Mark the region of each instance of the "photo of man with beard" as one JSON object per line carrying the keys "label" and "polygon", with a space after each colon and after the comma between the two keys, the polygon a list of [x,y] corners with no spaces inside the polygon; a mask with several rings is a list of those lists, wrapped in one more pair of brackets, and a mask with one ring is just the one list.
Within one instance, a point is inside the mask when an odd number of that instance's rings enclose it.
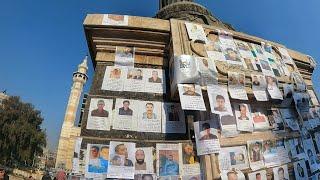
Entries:
{"label": "photo of man with beard", "polygon": [[135,166],[135,170],[146,170],[145,154],[145,153],[142,149],[138,149],[135,154],[135,160],[136,158]]}
{"label": "photo of man with beard", "polygon": [[182,152],[183,164],[193,164],[198,163],[197,160],[196,156],[196,152],[194,151],[193,144],[191,143],[183,143],[182,146]]}

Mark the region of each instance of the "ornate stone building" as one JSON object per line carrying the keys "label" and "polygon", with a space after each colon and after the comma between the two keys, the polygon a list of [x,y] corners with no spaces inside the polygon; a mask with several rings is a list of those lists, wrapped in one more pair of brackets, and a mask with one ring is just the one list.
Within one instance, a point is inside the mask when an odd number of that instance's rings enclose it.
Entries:
{"label": "ornate stone building", "polygon": [[[200,57],[207,57],[206,50],[202,41],[190,40],[185,26],[185,22],[200,24],[203,28],[207,38],[213,40],[218,38],[219,31],[226,31],[232,34],[234,39],[256,44],[263,42],[271,44],[275,51],[279,54],[275,47],[285,47],[284,45],[240,32],[235,31],[232,26],[221,21],[204,7],[190,0],[159,0],[159,10],[154,18],[129,16],[127,24],[122,25],[104,23],[104,14],[88,14],[83,23],[85,34],[94,67],[94,75],[81,123],[81,132],[74,129],[74,134],[67,133],[64,129],[73,128],[75,108],[78,102],[82,86],[86,79],[84,68],[80,72],[84,75],[80,79],[76,76],[74,77],[79,86],[76,92],[71,92],[69,103],[72,109],[68,106],[59,144],[57,163],[64,162],[70,170],[72,155],[71,149],[73,148],[72,137],[79,135],[83,138],[81,148],[85,150],[88,143],[107,144],[111,141],[135,142],[137,147],[154,146],[158,143],[178,143],[194,141],[193,122],[206,120],[209,112],[195,111],[185,111],[187,133],[173,133],[169,134],[161,133],[140,132],[117,130],[104,131],[87,129],[90,102],[91,98],[106,98],[110,99],[123,98],[137,99],[146,101],[179,102],[179,96],[176,84],[173,81],[173,77],[170,71],[173,67],[174,56],[189,55]],[[165,70],[167,90],[165,94],[134,92],[115,92],[101,89],[106,67],[114,65],[116,46],[126,46],[135,47],[135,56],[134,63],[135,67],[161,69]],[[271,140],[299,137],[302,135],[298,132],[287,132],[275,134],[270,131],[263,131],[252,133],[242,133],[232,139],[219,136],[220,143],[222,147],[246,145],[247,141],[256,139]],[[272,105],[279,103],[278,101],[270,101],[266,103],[256,102],[251,87],[251,75],[258,72],[229,66],[223,62],[216,62],[220,84],[227,84],[228,71],[241,71],[245,73],[246,81],[245,87],[249,97],[249,101],[251,105],[270,109]],[[290,72],[299,71],[309,90],[313,88],[311,77],[314,67],[308,56],[300,52],[288,49],[289,55],[293,58],[294,64],[287,65]],[[216,154],[200,156],[201,169],[205,179],[215,179],[221,177]],[[289,76],[278,76],[279,88],[283,91],[283,84],[292,82]],[[202,87],[202,91],[206,93],[206,87]],[[292,174],[292,167],[290,173]]]}

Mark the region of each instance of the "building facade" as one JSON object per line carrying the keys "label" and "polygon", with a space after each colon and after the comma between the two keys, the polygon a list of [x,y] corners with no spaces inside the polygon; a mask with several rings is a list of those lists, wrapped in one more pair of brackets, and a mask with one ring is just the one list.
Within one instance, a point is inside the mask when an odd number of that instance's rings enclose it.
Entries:
{"label": "building facade", "polygon": [[[155,18],[102,14],[88,14],[83,23],[90,54],[94,67],[94,76],[87,98],[81,122],[80,145],[75,147],[75,153],[68,153],[63,156],[66,164],[71,164],[72,154],[77,154],[74,158],[78,158],[77,162],[82,161],[82,171],[77,164],[75,172],[87,174],[85,156],[79,160],[81,152],[90,156],[90,144],[100,144],[109,145],[111,141],[135,143],[136,147],[152,147],[157,150],[159,144],[196,143],[194,122],[214,121],[219,124],[219,143],[222,148],[229,147],[246,146],[250,149],[248,142],[258,140],[275,142],[281,140],[299,138],[303,137],[302,131],[291,130],[288,126],[283,132],[275,133],[272,124],[266,129],[248,133],[241,132],[231,138],[223,135],[223,125],[221,121],[221,114],[217,121],[210,109],[211,103],[209,97],[209,84],[202,85],[200,81],[191,79],[200,70],[188,71],[184,77],[180,77],[179,68],[185,68],[193,65],[191,60],[177,67],[177,62],[185,57],[202,59],[215,62],[216,74],[217,81],[215,85],[223,86],[230,85],[230,72],[244,74],[243,85],[247,99],[243,101],[231,97],[230,104],[243,103],[249,104],[254,109],[262,109],[267,112],[275,108],[282,108],[283,101],[270,96],[268,101],[261,101],[257,99],[253,85],[253,76],[271,76],[282,92],[286,92],[285,88],[289,84],[295,84],[295,91],[304,94],[308,91],[313,91],[313,85],[311,79],[312,73],[315,67],[314,62],[310,56],[285,47],[284,45],[240,32],[238,32],[230,25],[221,21],[204,7],[191,1],[163,0],[158,2],[160,6]],[[185,118],[183,122],[184,131],[170,132],[162,123],[169,123],[162,119],[170,113],[161,108],[162,120],[159,130],[154,126],[144,127],[143,115],[138,116],[136,125],[121,124],[117,122],[122,120],[119,104],[125,105],[127,99],[131,101],[130,107],[134,108],[134,103],[139,113],[144,106],[136,101],[147,103],[152,102],[152,108],[157,108],[156,104],[175,103],[189,105],[194,101],[182,102],[182,97],[178,84],[194,84],[194,87],[200,87],[204,103],[204,110],[199,111],[196,107],[186,108],[182,107]],[[220,40],[220,44],[225,44],[237,42],[249,44],[249,55],[244,53],[240,55],[244,60],[241,64],[228,61],[226,55],[223,62],[219,56],[219,50],[210,50],[208,46],[216,47],[212,44]],[[201,177],[208,180],[221,178],[222,171],[218,153],[208,153],[199,156]],[[128,79],[144,79],[139,73],[131,75],[129,59],[118,52],[121,47],[126,47],[130,49],[130,56],[134,61],[134,68],[144,72],[145,76],[150,75],[143,85],[139,86],[139,81]],[[160,92],[154,87],[145,88],[152,79],[150,71],[163,72],[163,83],[164,91]],[[257,48],[262,46],[268,43],[274,59],[270,58],[268,63],[260,59],[258,67],[255,60],[259,58]],[[294,177],[293,162],[288,162],[288,166],[290,179]],[[274,176],[273,169],[264,167],[257,169],[265,170],[267,176]],[[153,170],[157,176],[161,176],[161,169],[158,161],[153,163],[159,165]],[[291,75],[298,72],[303,89]],[[119,56],[123,58],[128,69],[119,67]],[[95,115],[99,108],[95,109],[100,104],[105,108],[100,115]],[[254,172],[254,168],[248,167],[241,172],[245,174]],[[313,134],[320,129],[318,125],[308,132]],[[304,118],[300,117],[296,119],[302,127]],[[242,56],[253,56],[249,63]],[[285,108],[295,108],[294,104],[288,103]],[[316,108],[318,103],[312,103],[309,108]],[[70,142],[67,147],[71,150],[75,146]],[[237,49],[245,48],[238,44]],[[185,178],[181,172],[178,176]],[[265,62],[271,67],[266,68]],[[159,157],[159,151],[154,155]],[[103,125],[98,121],[105,121]],[[283,53],[284,48],[288,54]]]}

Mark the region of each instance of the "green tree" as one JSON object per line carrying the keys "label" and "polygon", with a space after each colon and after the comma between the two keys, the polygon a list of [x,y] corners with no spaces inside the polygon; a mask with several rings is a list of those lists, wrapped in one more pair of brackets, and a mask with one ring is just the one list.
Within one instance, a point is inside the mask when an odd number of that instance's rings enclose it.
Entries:
{"label": "green tree", "polygon": [[20,97],[12,96],[5,100],[4,100],[0,106],[0,164],[4,164],[9,166],[13,166],[15,164],[21,164],[29,166],[33,164],[35,156],[42,154],[42,150],[46,145],[46,135],[44,131],[40,127],[43,121],[40,111],[35,109],[33,105],[29,103],[25,103],[20,100]]}

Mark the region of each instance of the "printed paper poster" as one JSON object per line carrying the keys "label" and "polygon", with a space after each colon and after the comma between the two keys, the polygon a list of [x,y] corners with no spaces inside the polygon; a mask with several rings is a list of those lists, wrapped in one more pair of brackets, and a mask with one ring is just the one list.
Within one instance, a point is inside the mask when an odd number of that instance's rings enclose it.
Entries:
{"label": "printed paper poster", "polygon": [[251,48],[246,42],[238,40],[234,40],[239,50],[240,54],[243,58],[251,59],[255,58],[254,57],[252,53]]}
{"label": "printed paper poster", "polygon": [[236,118],[235,116],[227,115],[220,115],[220,121],[221,131],[221,135],[224,137],[233,137],[238,136],[239,132],[237,129],[237,123]]}
{"label": "printed paper poster", "polygon": [[224,45],[222,45],[222,50],[224,54],[226,61],[230,64],[235,65],[244,66],[243,59],[242,59],[238,50],[236,47],[232,47]]}
{"label": "printed paper poster", "polygon": [[113,129],[119,130],[136,131],[137,129],[137,125],[139,109],[139,101],[135,100],[127,99],[116,99],[115,109],[115,113],[113,121]]}
{"label": "printed paper poster", "polygon": [[214,122],[211,120],[207,120],[209,121],[200,121],[194,122],[195,138],[196,138],[197,152],[199,156],[202,155],[208,154],[219,153],[220,149],[220,142],[219,142],[217,129],[214,128]]}
{"label": "printed paper poster", "polygon": [[128,16],[126,15],[118,15],[110,14],[106,14],[103,16],[102,25],[110,25],[123,26],[127,26],[128,24]]}
{"label": "printed paper poster", "polygon": [[257,75],[253,74],[251,75],[252,79],[252,87],[253,93],[257,101],[268,101],[268,96],[266,91],[267,87],[266,81],[264,76],[262,75]]}
{"label": "printed paper poster", "polygon": [[202,93],[201,87],[199,85],[189,84],[178,84],[179,95],[180,97],[181,106],[183,110],[193,110],[206,111],[206,109],[203,98]]}
{"label": "printed paper poster", "polygon": [[149,101],[140,101],[138,106],[140,107],[140,110],[138,122],[138,131],[143,132],[154,132],[161,133],[161,102]]}
{"label": "printed paper poster", "polygon": [[264,108],[256,107],[257,108],[252,108],[252,117],[254,125],[254,130],[265,130],[269,129],[270,126],[269,125],[268,119],[266,115],[266,110]]}
{"label": "printed paper poster", "polygon": [[133,47],[126,47],[116,46],[115,59],[115,66],[122,67],[134,67],[134,62],[135,48]]}
{"label": "printed paper poster", "polygon": [[179,174],[179,149],[179,144],[158,144],[156,145],[157,157],[157,175],[160,176],[178,176]]}
{"label": "printed paper poster", "polygon": [[199,158],[197,155],[196,149],[193,145],[192,143],[180,143],[179,146],[179,150],[180,160],[179,164],[180,168],[180,174],[186,176],[184,175],[196,176],[200,174],[200,167]]}
{"label": "printed paper poster", "polygon": [[288,64],[294,64],[294,62],[290,55],[289,54],[287,50],[287,49],[280,47],[278,47],[278,49],[281,55],[283,61]]}
{"label": "printed paper poster", "polygon": [[284,126],[284,122],[283,120],[280,112],[279,109],[275,108],[271,108],[271,113],[268,117],[269,122],[271,127],[272,127],[274,132],[283,132],[285,131]]}
{"label": "printed paper poster", "polygon": [[231,169],[233,170],[223,171],[221,173],[221,180],[245,180],[245,176],[244,175],[241,171],[236,169]]}
{"label": "printed paper poster", "polygon": [[135,164],[133,163],[135,159],[135,154],[136,150],[135,143],[123,142],[110,141],[109,165],[108,170],[107,178],[113,178],[128,179],[132,179],[134,178],[135,168]]}
{"label": "printed paper poster", "polygon": [[205,47],[208,58],[210,58],[216,61],[226,61],[225,57],[222,51],[221,45],[219,41],[214,41],[216,42],[209,41],[208,43],[203,46]]}
{"label": "printed paper poster", "polygon": [[166,93],[166,84],[165,79],[166,81],[165,74],[164,70],[160,69],[146,69],[144,70],[146,78],[145,79],[145,92],[157,93],[161,93],[162,94]]}
{"label": "printed paper poster", "polygon": [[289,177],[288,168],[286,164],[278,167],[273,168],[273,171],[274,179],[284,180],[288,180],[290,179]]}
{"label": "printed paper poster", "polygon": [[253,171],[264,167],[264,164],[262,150],[262,145],[263,141],[261,140],[254,140],[252,141],[247,141],[248,151],[250,167]]}
{"label": "printed paper poster", "polygon": [[304,160],[301,160],[293,163],[294,168],[295,178],[301,180],[307,180],[308,178],[308,174],[306,165]]}
{"label": "printed paper poster", "polygon": [[162,103],[162,133],[186,133],[186,125],[185,116],[180,104],[178,103],[170,103],[164,102],[166,103]]}
{"label": "printed paper poster", "polygon": [[101,89],[103,90],[118,91],[123,91],[124,81],[126,77],[127,70],[126,69],[113,66],[107,66],[106,69],[102,85]]}
{"label": "printed paper poster", "polygon": [[233,105],[237,122],[237,129],[240,131],[245,131],[252,132],[253,130],[253,122],[251,114],[251,109],[249,104],[240,103],[242,104],[240,104],[237,103],[233,104]]}
{"label": "printed paper poster", "polygon": [[124,86],[124,91],[140,92],[144,92],[145,88],[145,77],[146,79],[145,69],[141,68],[128,68],[127,74]]}
{"label": "printed paper poster", "polygon": [[105,130],[109,131],[110,129],[112,117],[112,113],[113,101],[112,99],[106,99],[92,98],[90,102],[89,112],[88,116],[87,125],[87,129],[100,130]]}
{"label": "printed paper poster", "polygon": [[283,100],[283,96],[278,86],[278,82],[276,78],[275,77],[267,76],[266,75],[267,85],[267,89],[272,99],[278,99]]}
{"label": "printed paper poster", "polygon": [[251,172],[253,173],[248,173],[248,176],[249,180],[267,180],[267,174],[266,170],[260,170],[262,171]]}
{"label": "printed paper poster", "polygon": [[187,29],[188,35],[191,40],[199,40],[204,42],[208,42],[207,41],[206,35],[202,26],[198,24],[190,23],[186,22],[185,24]]}
{"label": "printed paper poster", "polygon": [[227,89],[225,86],[219,85],[209,85],[211,86],[207,86],[207,91],[208,93],[211,110],[211,112],[216,114],[223,115],[233,115],[229,98],[228,94]]}
{"label": "printed paper poster", "polygon": [[245,75],[246,74],[242,73],[231,72],[229,70],[228,75],[228,90],[230,94],[231,98],[235,99],[244,100],[248,100],[247,91],[246,93],[245,86]]}
{"label": "printed paper poster", "polygon": [[197,57],[196,60],[196,62],[199,74],[200,74],[200,79],[199,83],[201,86],[205,86],[209,84],[218,84],[218,74],[214,60],[211,58],[203,58]]}
{"label": "printed paper poster", "polygon": [[219,154],[219,162],[220,170],[228,170],[234,168],[242,170],[245,169],[249,168],[248,156],[247,155],[247,150],[246,146],[233,146],[235,147],[231,147],[221,148],[221,150]]}
{"label": "printed paper poster", "polygon": [[107,177],[109,162],[109,145],[93,144],[87,144],[87,149],[85,177],[88,178],[98,178],[103,179]]}

